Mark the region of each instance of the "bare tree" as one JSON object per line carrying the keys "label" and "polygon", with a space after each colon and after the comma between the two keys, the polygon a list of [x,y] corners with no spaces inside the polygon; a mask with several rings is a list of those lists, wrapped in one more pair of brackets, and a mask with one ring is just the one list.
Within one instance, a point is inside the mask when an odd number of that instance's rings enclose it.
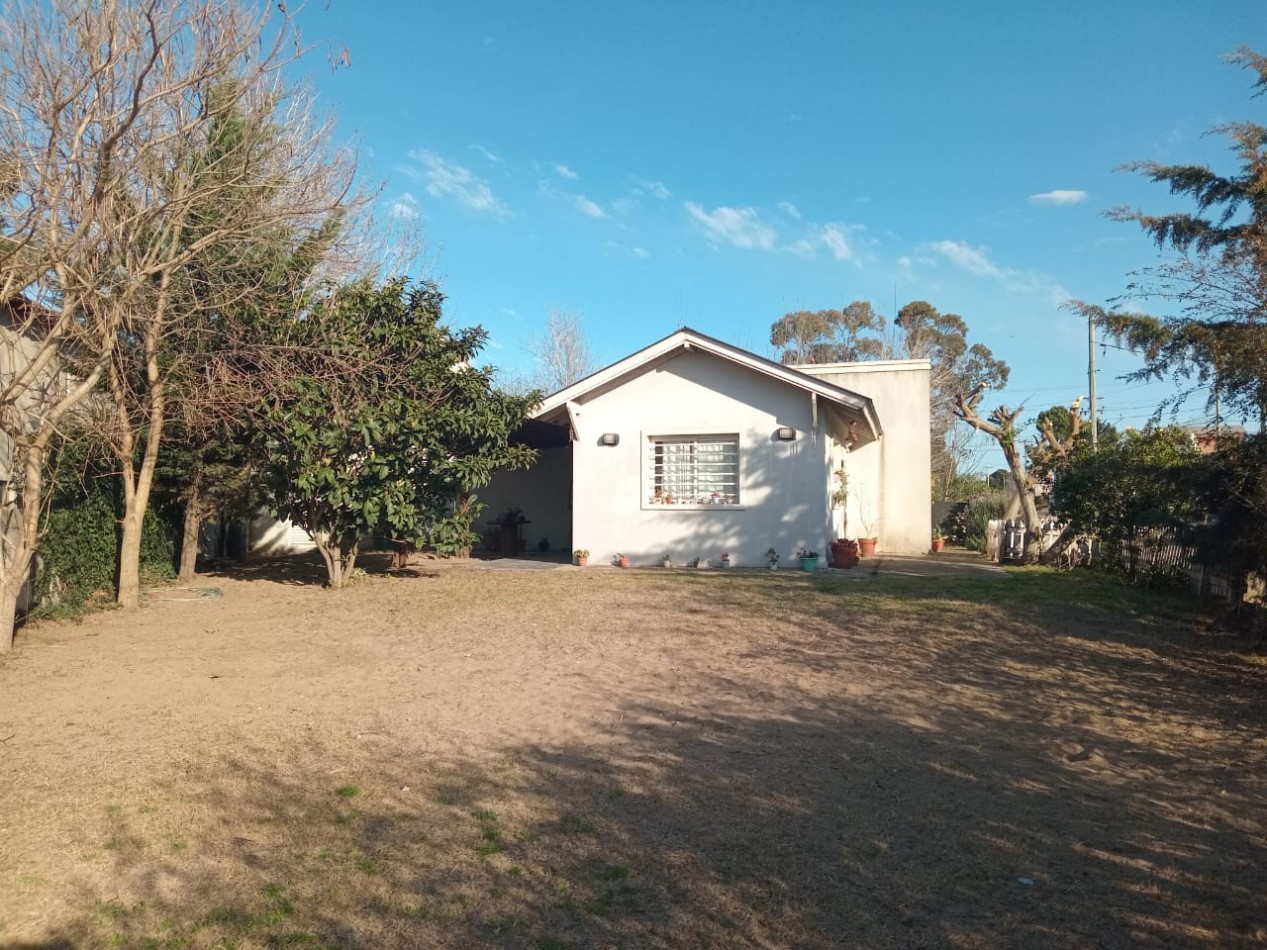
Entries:
{"label": "bare tree", "polygon": [[589,375],[598,368],[583,327],[582,315],[574,311],[553,306],[548,310],[546,324],[541,333],[533,336],[527,346],[537,366],[532,381],[547,392],[558,391]]}
{"label": "bare tree", "polygon": [[[129,607],[138,602],[137,557],[141,527],[174,388],[188,362],[179,358],[230,300],[251,296],[251,281],[193,293],[205,264],[217,256],[240,253],[284,227],[292,234],[316,229],[347,201],[352,163],[329,148],[329,126],[311,118],[308,98],[285,85],[282,71],[300,52],[291,12],[229,0],[8,0],[0,10],[0,283],[8,305],[15,359],[5,370],[0,400],[3,430],[12,458],[0,514],[8,530],[0,580],[0,649],[11,645],[14,608],[40,536],[46,463],[70,415],[106,380],[105,395],[90,397],[113,407],[111,437],[120,457],[125,493],[119,600]],[[213,154],[213,130],[231,116],[238,118],[240,141]]]}
{"label": "bare tree", "polygon": [[118,270],[135,290],[122,320],[123,338],[106,370],[115,417],[114,441],[121,468],[124,498],[117,601],[128,609],[139,605],[139,561],[141,532],[166,426],[177,400],[184,402],[187,416],[215,410],[215,392],[189,406],[209,356],[228,339],[225,323],[234,320],[266,321],[291,317],[298,304],[297,288],[276,281],[276,259],[296,254],[348,209],[355,163],[330,147],[331,125],[311,115],[311,98],[283,81],[280,70],[295,56],[294,28],[285,8],[275,24],[231,0],[200,0],[172,13],[195,37],[183,50],[166,48],[160,62],[175,77],[199,71],[197,83],[144,115],[139,129],[162,142],[133,173],[128,195],[130,218],[115,244]]}
{"label": "bare tree", "polygon": [[1002,404],[983,419],[979,414],[977,408],[986,387],[981,383],[974,392],[957,396],[955,414],[969,425],[995,439],[1002,450],[1017,493],[1025,526],[1025,556],[1027,561],[1036,562],[1039,556],[1039,544],[1042,536],[1041,523],[1035,498],[1024,463],[1021,446],[1018,442],[1017,419],[1024,407],[1012,409]]}

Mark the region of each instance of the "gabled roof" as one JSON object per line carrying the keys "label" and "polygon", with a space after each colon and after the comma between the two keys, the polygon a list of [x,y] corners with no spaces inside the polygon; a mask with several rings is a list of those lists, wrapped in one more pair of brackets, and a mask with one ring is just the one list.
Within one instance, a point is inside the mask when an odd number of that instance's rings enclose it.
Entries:
{"label": "gabled roof", "polygon": [[828,404],[838,407],[848,415],[864,420],[872,437],[878,437],[882,431],[871,399],[688,328],[683,328],[636,352],[547,397],[534,414],[534,418],[563,424],[568,414],[568,404],[583,399],[593,392],[618,384],[621,380],[640,373],[684,351],[698,350],[814,395]]}

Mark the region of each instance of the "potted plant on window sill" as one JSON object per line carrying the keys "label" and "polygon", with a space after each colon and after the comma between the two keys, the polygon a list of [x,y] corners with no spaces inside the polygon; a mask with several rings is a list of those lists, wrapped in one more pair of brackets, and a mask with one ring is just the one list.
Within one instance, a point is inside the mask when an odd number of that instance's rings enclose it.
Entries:
{"label": "potted plant on window sill", "polygon": [[818,569],[819,553],[805,548],[802,548],[797,554],[802,570],[808,572],[813,572]]}
{"label": "potted plant on window sill", "polygon": [[578,548],[573,553],[575,560],[576,566],[583,567],[587,565],[590,552],[588,549]]}

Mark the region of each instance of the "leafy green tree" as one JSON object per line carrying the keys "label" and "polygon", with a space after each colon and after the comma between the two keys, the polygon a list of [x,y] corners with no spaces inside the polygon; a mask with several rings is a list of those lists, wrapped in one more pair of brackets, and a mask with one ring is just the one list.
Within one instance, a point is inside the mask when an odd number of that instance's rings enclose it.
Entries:
{"label": "leafy green tree", "polygon": [[902,307],[895,322],[902,332],[900,354],[908,358],[921,358],[930,360],[931,463],[935,498],[942,500],[958,500],[954,487],[961,467],[968,456],[971,427],[957,425],[956,400],[959,394],[1003,389],[1008,379],[1010,368],[982,343],[968,344],[969,328],[961,316],[951,313],[942,313],[926,301],[914,301]]}
{"label": "leafy green tree", "polygon": [[[1094,319],[1116,339],[1145,358],[1135,378],[1170,378],[1189,387],[1171,402],[1180,403],[1197,388],[1209,386],[1209,401],[1267,422],[1267,126],[1251,122],[1233,122],[1213,130],[1227,136],[1240,163],[1239,171],[1226,176],[1200,165],[1169,165],[1147,161],[1125,166],[1193,201],[1196,210],[1154,215],[1123,206],[1108,212],[1113,219],[1137,223],[1162,248],[1179,252],[1180,258],[1143,272],[1128,288],[1128,295],[1176,306],[1176,312],[1163,316],[1115,311],[1077,301],[1071,306]],[[1255,73],[1256,96],[1267,90],[1267,58],[1243,47],[1230,60]]]}
{"label": "leafy green tree", "polygon": [[968,343],[968,326],[960,315],[941,312],[925,301],[912,301],[900,309],[890,334],[887,320],[866,301],[856,301],[839,310],[799,311],[786,314],[772,325],[770,343],[779,350],[780,359],[787,364],[842,362],[891,358],[929,359],[930,363],[931,425],[930,435],[934,500],[955,500],[956,477],[969,453],[970,428],[957,425],[956,398],[962,394],[1002,388],[1007,382],[1009,368],[981,343]]}
{"label": "leafy green tree", "polygon": [[1197,491],[1200,458],[1187,431],[1175,427],[1128,433],[1123,439],[1094,453],[1084,446],[1060,468],[1052,498],[1052,512],[1067,522],[1070,532],[1092,534],[1117,555],[1131,581],[1137,578],[1142,543],[1152,534],[1181,531],[1204,513]]}
{"label": "leafy green tree", "polygon": [[779,359],[786,364],[845,362],[881,358],[885,351],[884,334],[887,321],[865,301],[855,301],[840,309],[789,312],[771,326],[770,344],[779,349]]}
{"label": "leafy green tree", "polygon": [[1201,492],[1206,517],[1195,533],[1198,557],[1205,563],[1219,566],[1235,577],[1243,578],[1249,572],[1262,570],[1267,561],[1267,437],[1260,434],[1238,442],[1227,441],[1208,461]]}
{"label": "leafy green tree", "polygon": [[530,465],[534,451],[509,439],[526,418],[538,395],[513,396],[494,389],[491,369],[472,366],[487,337],[480,328],[455,330],[441,324],[443,296],[434,284],[411,285],[401,278],[378,286],[366,280],[340,288],[287,328],[284,344],[338,357],[322,364],[327,371],[296,374],[261,406],[257,441],[261,471],[276,511],[309,531],[322,555],[331,588],[343,587],[352,571],[363,535],[376,534],[413,547],[431,544],[450,552],[474,542],[471,521],[480,508],[470,493],[490,480],[495,470]]}

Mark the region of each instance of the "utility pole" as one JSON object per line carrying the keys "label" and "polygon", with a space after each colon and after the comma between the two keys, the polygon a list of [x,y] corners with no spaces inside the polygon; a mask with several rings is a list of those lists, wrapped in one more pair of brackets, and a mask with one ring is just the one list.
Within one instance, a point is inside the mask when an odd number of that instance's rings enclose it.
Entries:
{"label": "utility pole", "polygon": [[1098,451],[1098,433],[1095,354],[1095,347],[1096,343],[1093,318],[1088,312],[1089,366],[1088,371],[1089,381],[1090,415],[1091,443],[1093,452]]}

